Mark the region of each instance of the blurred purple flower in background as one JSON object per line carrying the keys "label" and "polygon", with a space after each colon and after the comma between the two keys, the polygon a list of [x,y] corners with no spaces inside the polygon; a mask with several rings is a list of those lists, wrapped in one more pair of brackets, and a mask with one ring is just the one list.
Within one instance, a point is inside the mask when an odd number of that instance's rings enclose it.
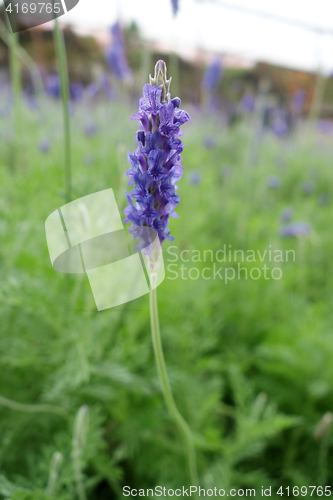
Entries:
{"label": "blurred purple flower in background", "polygon": [[216,144],[214,140],[210,137],[206,137],[205,139],[204,137],[203,143],[206,149],[212,149],[216,147]]}
{"label": "blurred purple flower in background", "polygon": [[60,96],[60,80],[59,76],[55,73],[50,74],[52,75],[47,75],[45,79],[45,84],[44,82],[46,94],[50,96],[50,97],[57,98]]}
{"label": "blurred purple flower in background", "polygon": [[51,146],[50,142],[48,138],[44,138],[40,140],[39,144],[39,148],[42,153],[45,154],[49,152]]}
{"label": "blurred purple flower in background", "polygon": [[11,102],[7,102],[7,103],[2,105],[0,109],[0,116],[2,117],[6,117],[10,115],[11,111]]}
{"label": "blurred purple flower in background", "polygon": [[284,238],[290,237],[294,237],[311,234],[312,228],[308,223],[307,223],[300,221],[299,222],[295,222],[281,228],[280,228],[279,232],[280,236]]}
{"label": "blurred purple flower in background", "polygon": [[118,21],[111,27],[112,39],[111,44],[106,48],[105,53],[105,57],[107,64],[109,68],[115,75],[118,79],[127,81],[131,78],[132,72],[128,64],[126,56],[125,41],[123,33]]}
{"label": "blurred purple flower in background", "polygon": [[220,59],[215,59],[214,62],[207,66],[203,79],[201,86],[202,86],[202,89],[208,92],[212,92],[216,90],[222,78],[223,72],[223,67]]}
{"label": "blurred purple flower in background", "polygon": [[88,97],[93,99],[94,98],[98,96],[100,92],[100,88],[99,85],[93,82],[89,84],[88,84],[86,88],[85,89],[85,93]]}
{"label": "blurred purple flower in background", "polygon": [[173,14],[175,16],[177,15],[179,8],[179,0],[171,0],[171,2]]}
{"label": "blurred purple flower in background", "polygon": [[274,175],[270,175],[267,179],[267,185],[272,189],[276,189],[280,188],[281,184],[281,180],[278,176]]}
{"label": "blurred purple flower in background", "polygon": [[26,94],[26,101],[28,105],[31,110],[35,110],[39,108],[39,105],[37,99],[35,95],[31,93],[27,93],[29,94]]}
{"label": "blurred purple flower in background", "polygon": [[[140,237],[143,227],[151,227],[157,232],[161,243],[164,239],[173,240],[168,229],[169,217],[179,217],[175,210],[179,202],[179,195],[175,193],[178,188],[176,184],[182,177],[181,153],[184,147],[179,137],[184,134],[180,129],[181,125],[190,120],[189,114],[179,108],[181,102],[178,97],[171,99],[169,91],[171,81],[167,79],[167,70],[164,61],[160,60],[155,65],[154,79],[150,77],[150,84],[146,84],[143,88],[143,96],[140,100],[139,112],[130,118],[141,121],[142,130],[136,133],[138,146],[134,154],[128,153],[128,160],[131,166],[126,174],[129,179],[128,185],[134,184],[134,188],[129,194],[125,192],[129,204],[125,209],[125,223],[132,222],[130,233]],[[140,244],[145,245],[144,240]]]}
{"label": "blurred purple flower in background", "polygon": [[319,121],[318,119],[317,125],[318,131],[325,134],[331,134],[333,130],[333,125],[331,120],[327,119],[320,119]]}
{"label": "blurred purple flower in background", "polygon": [[102,73],[100,76],[99,83],[99,87],[101,91],[108,100],[110,100],[116,96],[116,92],[114,88],[112,88],[112,86],[110,82],[109,77],[106,73]]}
{"label": "blurred purple flower in background", "polygon": [[188,178],[190,183],[193,185],[199,185],[202,179],[202,175],[200,171],[196,170],[192,170],[189,174]]}
{"label": "blurred purple flower in background", "polygon": [[294,214],[294,209],[291,207],[286,207],[281,214],[281,221],[286,223],[287,222],[288,222],[293,218]]}
{"label": "blurred purple flower in background", "polygon": [[96,125],[92,123],[87,123],[84,128],[85,135],[88,137],[95,137],[98,133],[98,129],[97,125]]}
{"label": "blurred purple flower in background", "polygon": [[270,121],[271,129],[275,135],[281,138],[285,137],[289,132],[289,129],[287,113],[283,110],[277,109],[275,109],[272,114],[271,123]]}
{"label": "blurred purple flower in background", "polygon": [[304,194],[309,195],[311,195],[315,190],[315,184],[311,181],[305,181],[302,185],[302,189]]}
{"label": "blurred purple flower in background", "polygon": [[73,101],[77,101],[81,100],[82,96],[83,96],[84,88],[83,84],[79,82],[75,82],[70,84],[70,96]]}
{"label": "blurred purple flower in background", "polygon": [[255,104],[255,99],[253,94],[247,93],[243,95],[240,102],[240,110],[243,112],[249,113],[253,112]]}
{"label": "blurred purple flower in background", "polygon": [[85,94],[91,99],[95,99],[99,96],[105,96],[109,100],[113,98],[116,94],[115,88],[113,89],[109,79],[109,77],[106,73],[102,73],[99,78],[98,82],[93,82],[88,85],[85,90]]}
{"label": "blurred purple flower in background", "polygon": [[294,93],[290,103],[290,109],[294,116],[295,115],[299,115],[302,111],[306,100],[306,95],[307,97],[306,91],[303,89],[297,89]]}

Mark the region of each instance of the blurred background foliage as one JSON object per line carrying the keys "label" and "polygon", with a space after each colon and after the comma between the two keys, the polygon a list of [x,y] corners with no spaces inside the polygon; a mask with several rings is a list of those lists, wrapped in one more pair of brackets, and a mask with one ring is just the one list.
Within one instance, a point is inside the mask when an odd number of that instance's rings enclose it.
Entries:
{"label": "blurred background foliage", "polygon": [[[252,71],[228,68],[206,91],[201,84],[206,68],[148,50],[134,24],[124,30],[127,59],[133,79],[125,82],[108,65],[102,49],[94,39],[77,37],[69,28],[65,30],[69,72],[72,90],[70,103],[73,199],[112,187],[120,208],[125,206],[127,151],[134,151],[137,126],[129,117],[137,111],[137,100],[156,59],[162,56],[171,67],[185,108],[193,118],[184,128],[183,178],[180,183],[179,219],[170,223],[175,242],[165,244],[166,279],[158,289],[162,336],[174,397],[195,436],[201,487],[250,488],[289,486],[330,485],[333,481],[333,446],[330,431],[333,404],[332,325],[333,307],[332,164],[331,82],[328,78],[319,115],[309,118],[316,76],[259,63]],[[43,224],[50,213],[66,202],[63,169],[63,136],[59,82],[49,79],[57,68],[51,31],[21,31],[20,43],[38,63],[45,87],[41,95],[32,86],[29,71],[23,68],[20,150],[14,151],[17,138],[13,116],[13,95],[8,74],[6,45],[1,46],[0,147],[0,493],[3,499],[23,500],[121,499],[123,485],[146,489],[159,485],[175,488],[188,483],[182,443],[164,407],[151,347],[148,296],[98,313],[86,276],[58,274],[51,268]],[[273,263],[282,270],[283,279],[236,279],[231,281],[174,279],[168,247],[178,246],[171,251],[220,250],[225,246],[245,250],[295,250],[296,261]],[[294,92],[301,89],[306,93],[300,107],[293,106]],[[184,266],[202,271],[208,264],[204,262],[190,262]],[[257,262],[238,262],[249,270],[263,265]],[[244,97],[249,92],[253,99],[244,107]],[[237,260],[226,265],[237,269]]]}

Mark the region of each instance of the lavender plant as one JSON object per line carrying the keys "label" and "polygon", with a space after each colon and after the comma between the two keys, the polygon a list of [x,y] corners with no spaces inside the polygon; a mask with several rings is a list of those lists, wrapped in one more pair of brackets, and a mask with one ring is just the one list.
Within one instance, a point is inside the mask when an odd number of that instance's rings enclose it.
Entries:
{"label": "lavender plant", "polygon": [[279,233],[281,237],[286,238],[293,237],[306,236],[310,234],[312,230],[312,227],[307,223],[302,221],[298,221],[289,224],[285,226],[281,227]]}
{"label": "lavender plant", "polygon": [[175,16],[177,15],[179,8],[179,0],[171,0],[171,4],[174,17]]}
{"label": "lavender plant", "polygon": [[123,33],[120,26],[119,22],[116,22],[111,28],[112,37],[112,41],[110,45],[106,48],[105,53],[105,58],[108,65],[110,69],[115,75],[119,80],[128,80],[131,76],[132,73],[127,61],[126,56],[125,43]]}
{"label": "lavender plant", "polygon": [[[167,69],[164,61],[160,60],[155,65],[154,77],[150,77],[150,83],[143,86],[143,96],[140,100],[139,112],[130,118],[140,120],[142,129],[136,133],[138,146],[134,154],[128,153],[128,160],[131,166],[127,173],[130,185],[134,184],[134,188],[129,194],[125,191],[128,202],[128,206],[123,210],[126,216],[124,221],[133,223],[128,232],[141,239],[138,250],[147,246],[144,235],[144,228],[152,228],[157,234],[161,245],[165,239],[173,240],[168,227],[169,217],[179,217],[175,210],[180,201],[177,192],[177,183],[181,178],[183,171],[180,154],[183,149],[183,144],[179,138],[183,133],[180,129],[181,125],[190,120],[189,114],[179,108],[181,102],[178,97],[171,99],[170,90],[171,78],[167,80]],[[150,277],[151,281],[150,298],[150,311],[152,340],[156,364],[167,408],[183,436],[185,443],[191,481],[193,485],[198,485],[195,450],[192,433],[188,425],[181,415],[174,400],[168,378],[162,345],[159,324],[156,286],[157,268],[156,259],[151,250],[149,257],[151,262]]]}
{"label": "lavender plant", "polygon": [[215,59],[211,64],[207,66],[202,82],[202,89],[210,93],[215,92],[221,80],[223,73],[223,67],[221,62],[219,59]]}
{"label": "lavender plant", "polygon": [[178,188],[177,183],[182,177],[181,153],[184,146],[179,138],[183,133],[179,127],[191,119],[186,111],[179,109],[181,101],[178,97],[171,99],[170,92],[171,77],[168,81],[165,62],[160,60],[156,63],[154,78],[150,78],[150,84],[146,84],[143,88],[143,96],[140,100],[139,112],[130,118],[141,121],[142,130],[137,132],[138,149],[132,154],[128,152],[128,160],[131,166],[126,174],[129,178],[128,186],[134,184],[134,188],[129,194],[125,191],[128,202],[128,206],[123,210],[126,216],[125,223],[131,222],[132,226],[128,231],[136,236],[140,235],[140,229],[144,226],[153,228],[158,234],[161,243],[166,239],[174,241],[168,228],[170,216],[178,218],[175,208],[179,203],[179,195],[175,192]]}

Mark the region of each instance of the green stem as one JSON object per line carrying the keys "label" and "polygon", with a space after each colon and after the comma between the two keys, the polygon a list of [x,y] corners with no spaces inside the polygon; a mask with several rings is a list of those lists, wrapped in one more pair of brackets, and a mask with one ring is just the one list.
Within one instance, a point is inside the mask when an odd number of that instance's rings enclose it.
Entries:
{"label": "green stem", "polygon": [[[17,52],[16,53],[22,64],[24,64],[29,71],[35,87],[37,94],[41,95],[43,91],[43,81],[40,75],[39,70],[37,65],[33,59],[25,49],[17,44],[16,48]],[[0,19],[0,38],[9,48],[10,44],[11,31],[10,28],[7,28],[4,22]]]}
{"label": "green stem", "polygon": [[198,480],[196,462],[196,453],[192,433],[188,425],[181,415],[175,403],[168,378],[161,340],[158,313],[157,292],[153,282],[156,280],[156,275],[152,274],[151,276],[152,282],[152,288],[150,291],[150,314],[151,322],[152,340],[156,364],[163,393],[166,405],[173,419],[178,427],[184,438],[191,482],[193,486],[198,486]]}
{"label": "green stem", "polygon": [[20,411],[28,413],[53,413],[61,416],[65,418],[68,416],[67,412],[63,408],[51,405],[45,404],[29,404],[19,403],[8,399],[0,395],[0,405],[4,406],[13,410]]}
{"label": "green stem", "polygon": [[70,122],[68,106],[69,102],[69,81],[67,59],[65,43],[63,32],[60,30],[57,19],[55,19],[54,37],[58,61],[61,84],[61,91],[63,110],[64,134],[65,164],[65,176],[66,196],[67,202],[71,201],[71,153],[70,130]]}
{"label": "green stem", "polygon": [[9,27],[8,40],[9,52],[10,66],[12,85],[14,97],[14,142],[15,142],[13,150],[15,155],[13,159],[13,168],[15,169],[16,165],[16,161],[18,157],[20,152],[21,128],[21,84],[20,63],[18,54],[19,52],[19,46],[18,33],[13,33]]}
{"label": "green stem", "polygon": [[[309,131],[310,136],[314,137],[313,133],[315,130],[315,126],[316,122],[320,117],[322,107],[324,98],[327,79],[320,69],[316,76],[314,91],[309,116],[309,126],[310,130]],[[314,141],[309,141],[310,145]]]}
{"label": "green stem", "polygon": [[89,410],[88,406],[84,405],[80,407],[80,408],[76,416],[74,428],[73,440],[72,444],[73,448],[72,453],[74,465],[74,471],[76,483],[77,493],[80,500],[87,500],[83,479],[81,467],[82,467],[81,461],[86,440],[89,424]]}
{"label": "green stem", "polygon": [[173,95],[179,96],[178,95],[180,94],[179,89],[179,84],[180,80],[179,75],[179,61],[177,53],[171,52],[170,57],[170,73],[172,76]]}

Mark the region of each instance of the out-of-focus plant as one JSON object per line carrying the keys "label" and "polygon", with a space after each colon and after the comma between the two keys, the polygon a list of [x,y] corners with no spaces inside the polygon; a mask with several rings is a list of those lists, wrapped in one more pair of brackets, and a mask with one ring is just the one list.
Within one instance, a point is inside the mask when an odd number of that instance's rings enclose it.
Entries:
{"label": "out-of-focus plant", "polygon": [[69,108],[69,82],[67,62],[67,57],[64,37],[63,33],[59,27],[58,20],[55,18],[54,35],[55,43],[58,60],[61,86],[61,94],[63,110],[64,138],[64,143],[65,187],[66,197],[67,201],[71,201],[72,191],[71,155],[70,123]]}
{"label": "out-of-focus plant", "polygon": [[108,47],[106,48],[105,53],[105,58],[109,68],[117,78],[117,79],[127,81],[131,79],[132,73],[127,61],[126,54],[125,41],[123,33],[119,22],[116,22],[111,28],[112,40]]}

